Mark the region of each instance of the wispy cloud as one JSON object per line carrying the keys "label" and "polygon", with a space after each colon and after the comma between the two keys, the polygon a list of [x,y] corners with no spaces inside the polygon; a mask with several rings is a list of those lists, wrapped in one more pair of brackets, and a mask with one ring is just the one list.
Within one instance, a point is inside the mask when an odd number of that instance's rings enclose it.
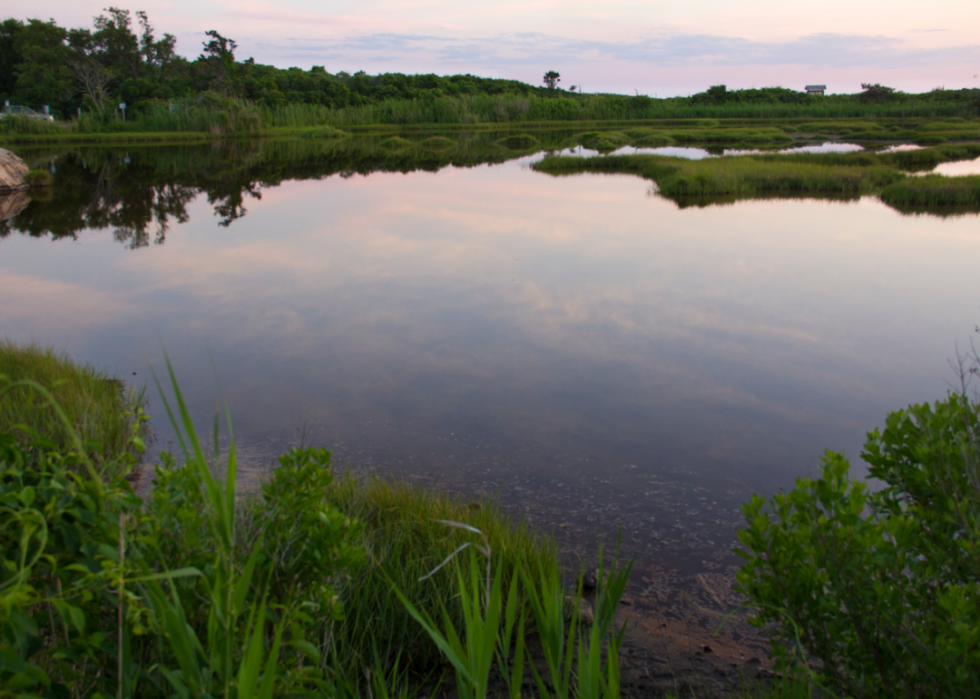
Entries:
{"label": "wispy cloud", "polygon": [[373,63],[425,56],[445,64],[448,70],[459,64],[515,65],[529,63],[572,64],[596,61],[620,61],[670,67],[761,65],[795,65],[825,68],[862,67],[894,68],[980,61],[980,44],[935,48],[913,48],[901,39],[884,36],[820,33],[782,42],[768,42],[706,34],[656,33],[631,41],[591,41],[531,32],[518,32],[479,38],[468,37],[452,38],[421,34],[369,33],[332,40],[294,38],[256,44],[286,56],[309,58],[313,56],[336,57]]}

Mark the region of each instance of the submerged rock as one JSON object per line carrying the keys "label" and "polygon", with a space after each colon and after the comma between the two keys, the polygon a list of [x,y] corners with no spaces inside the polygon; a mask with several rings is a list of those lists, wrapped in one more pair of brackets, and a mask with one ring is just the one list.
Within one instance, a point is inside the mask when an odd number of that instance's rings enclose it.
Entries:
{"label": "submerged rock", "polygon": [[21,159],[10,151],[0,148],[0,192],[24,189],[28,188],[25,178],[29,169],[26,163]]}

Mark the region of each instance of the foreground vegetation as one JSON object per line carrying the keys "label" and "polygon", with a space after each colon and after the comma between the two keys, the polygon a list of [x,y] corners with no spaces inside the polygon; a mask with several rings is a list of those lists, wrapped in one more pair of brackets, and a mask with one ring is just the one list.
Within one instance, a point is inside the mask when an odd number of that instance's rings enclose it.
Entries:
{"label": "foreground vegetation", "polygon": [[870,466],[868,474],[886,487],[873,493],[864,481],[849,477],[849,464],[842,454],[826,453],[820,478],[798,480],[793,491],[766,499],[756,496],[744,508],[748,525],[739,535],[747,562],[738,575],[738,584],[758,610],[756,624],[776,626],[772,649],[785,671],[810,675],[832,696],[865,697],[973,697],[980,682],[980,404],[963,393],[931,405],[916,405],[889,415],[884,430],[870,432],[862,457]]}
{"label": "foreground vegetation", "polygon": [[[11,380],[8,370],[41,358],[58,363],[57,375],[83,381],[93,372],[31,347],[19,352],[9,344],[0,364],[0,396],[11,397],[27,389],[47,404],[27,407],[33,426],[19,419],[13,431],[0,435],[0,697],[140,697],[407,696],[435,692],[444,679],[444,661],[453,667],[459,697],[486,697],[493,668],[511,697],[525,691],[525,666],[541,696],[619,697],[617,650],[621,637],[612,618],[630,567],[600,573],[594,624],[580,627],[574,589],[570,605],[553,545],[506,521],[494,507],[474,507],[445,496],[382,480],[333,479],[328,451],[310,448],[288,451],[260,491],[242,497],[236,490],[235,440],[223,460],[218,452],[217,418],[213,444],[205,445],[198,438],[172,373],[173,417],[184,462],[163,454],[147,501],[135,494],[127,478],[137,465],[142,418],[129,419],[129,448],[108,459],[94,444],[83,444],[53,393],[32,379]],[[544,653],[544,668],[528,664],[525,632],[536,632]],[[55,421],[69,435],[70,445],[59,446],[45,435]],[[97,396],[109,406],[118,398]]]}
{"label": "foreground vegetation", "polygon": [[[148,498],[139,498],[127,478],[137,468],[146,418],[140,401],[124,400],[120,384],[47,350],[5,344],[0,355],[0,568],[0,697],[401,697],[438,694],[450,667],[457,696],[482,699],[494,687],[507,697],[619,697],[618,653],[623,637],[613,618],[631,566],[600,571],[593,624],[579,623],[581,586],[567,590],[553,544],[506,520],[497,509],[380,479],[334,478],[328,451],[293,448],[256,492],[237,492],[235,442],[222,458],[216,420],[211,444],[200,441],[171,371],[172,404],[165,405],[177,431],[182,460],[163,454]],[[757,612],[755,624],[772,632],[772,652],[783,678],[763,693],[771,697],[883,697],[970,696],[980,678],[980,402],[966,396],[980,357],[962,371],[963,392],[890,414],[883,430],[870,433],[862,456],[884,488],[871,493],[864,481],[849,478],[849,464],[841,454],[826,453],[821,478],[799,479],[793,491],[746,503],[738,588]],[[128,437],[114,452],[78,433],[123,429]],[[113,411],[119,420],[93,422],[90,416]]]}

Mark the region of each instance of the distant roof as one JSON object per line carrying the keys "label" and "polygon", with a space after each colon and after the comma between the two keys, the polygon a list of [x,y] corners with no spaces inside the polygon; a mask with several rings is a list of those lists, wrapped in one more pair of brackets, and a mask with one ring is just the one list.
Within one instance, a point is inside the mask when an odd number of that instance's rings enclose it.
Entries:
{"label": "distant roof", "polygon": [[804,88],[807,90],[826,90],[826,85],[808,85]]}

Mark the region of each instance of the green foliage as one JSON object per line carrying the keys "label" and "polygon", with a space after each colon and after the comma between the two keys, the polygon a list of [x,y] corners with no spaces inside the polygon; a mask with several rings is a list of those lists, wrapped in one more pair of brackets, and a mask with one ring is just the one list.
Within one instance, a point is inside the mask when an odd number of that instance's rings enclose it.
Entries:
{"label": "green foliage", "polygon": [[339,511],[330,501],[329,495],[333,482],[329,451],[325,449],[308,448],[301,450],[291,450],[279,458],[279,466],[261,487],[261,500],[252,508],[265,536],[265,554],[268,560],[271,590],[276,598],[286,604],[298,602],[314,606],[318,611],[332,619],[340,619],[342,607],[330,582],[340,570],[356,571],[364,560],[364,550],[352,544],[362,535],[363,524]]}
{"label": "green foliage", "polygon": [[864,482],[849,479],[849,464],[842,455],[827,452],[819,479],[799,479],[794,490],[767,501],[757,496],[744,506],[747,525],[739,534],[746,563],[738,574],[738,585],[758,610],[757,625],[774,624],[773,652],[784,667],[804,667],[810,655],[820,660],[815,672],[825,688],[854,697],[970,696],[980,681],[980,444],[979,406],[956,394],[932,406],[918,405],[889,414],[884,431],[870,433],[862,457],[870,464],[869,475],[884,483],[884,489],[872,493]]}
{"label": "green foliage", "polygon": [[[128,606],[123,615],[117,581],[125,578],[131,567],[121,556],[127,536],[137,518],[140,501],[124,477],[135,461],[127,451],[116,457],[120,462],[97,473],[87,455],[76,449],[61,448],[32,429],[33,437],[26,442],[0,432],[0,697],[43,696],[86,696],[101,688],[116,688],[123,681],[117,671],[120,647],[115,640],[115,610],[120,609],[118,622],[137,634],[143,634],[151,622],[137,604]],[[50,401],[53,397],[36,383],[33,389]],[[127,675],[128,694],[138,678]]]}
{"label": "green foliage", "polygon": [[[626,625],[617,630],[613,627],[614,616],[632,568],[632,562],[624,566],[618,566],[618,547],[607,574],[600,565],[597,577],[594,618],[587,631],[582,632],[581,625],[587,623],[579,617],[582,598],[581,583],[573,597],[566,597],[561,579],[555,569],[539,568],[522,571],[538,636],[543,648],[548,675],[543,678],[534,665],[530,665],[541,699],[568,699],[573,696],[583,699],[618,698],[620,693],[618,655]],[[606,660],[602,660],[603,643],[609,644]]]}
{"label": "green foliage", "polygon": [[[381,480],[333,479],[328,451],[313,448],[288,451],[260,492],[242,498],[236,492],[236,458],[233,434],[225,457],[220,455],[217,425],[207,448],[197,434],[168,362],[172,400],[164,404],[177,433],[183,460],[163,453],[147,502],[135,495],[125,476],[136,466],[141,420],[131,425],[129,445],[111,457],[84,446],[52,393],[29,378],[7,385],[6,393],[28,387],[54,408],[54,416],[68,431],[68,446],[61,447],[29,425],[20,439],[0,431],[0,698],[83,696],[268,698],[274,696],[405,696],[440,667],[439,649],[413,619],[391,584],[422,614],[443,613],[447,624],[474,624],[481,608],[445,591],[454,587],[449,568],[425,578],[424,573],[459,547],[458,537],[437,520],[441,517],[478,524],[496,553],[497,592],[507,603],[498,613],[509,640],[521,613],[518,570],[534,566],[558,568],[554,547],[507,521],[495,507],[477,507],[442,494]],[[511,648],[524,658],[523,639],[502,647],[495,642],[479,651],[507,664]],[[482,575],[472,598],[483,592]]]}
{"label": "green foliage", "polygon": [[[145,409],[147,400],[143,387],[126,390],[123,383],[92,367],[73,363],[64,355],[36,345],[20,346],[0,339],[0,433],[17,433],[19,425],[26,425],[42,438],[51,442],[53,450],[66,454],[75,447],[75,437],[98,453],[109,463],[125,453],[135,455],[147,432]],[[33,385],[22,383],[26,378],[38,382],[51,391],[58,405],[68,416],[68,425],[61,420],[53,404]],[[33,439],[22,431],[21,443]]]}
{"label": "green foliage", "polygon": [[363,668],[373,665],[387,675],[398,663],[401,673],[419,683],[444,661],[439,649],[403,604],[398,591],[422,614],[431,619],[443,619],[443,611],[449,614],[455,628],[462,628],[464,613],[461,598],[452,592],[456,588],[454,572],[448,565],[429,575],[470,536],[439,522],[454,521],[481,531],[501,575],[504,595],[510,596],[510,583],[518,570],[557,569],[557,554],[552,540],[536,538],[525,526],[514,526],[493,503],[480,505],[429,489],[379,478],[360,480],[348,475],[335,481],[329,498],[343,513],[364,523],[358,543],[367,553],[367,561],[357,573],[339,584],[340,597],[344,603],[344,617],[332,625],[333,644],[324,650],[331,658],[336,676],[345,684],[358,685],[364,680]]}

